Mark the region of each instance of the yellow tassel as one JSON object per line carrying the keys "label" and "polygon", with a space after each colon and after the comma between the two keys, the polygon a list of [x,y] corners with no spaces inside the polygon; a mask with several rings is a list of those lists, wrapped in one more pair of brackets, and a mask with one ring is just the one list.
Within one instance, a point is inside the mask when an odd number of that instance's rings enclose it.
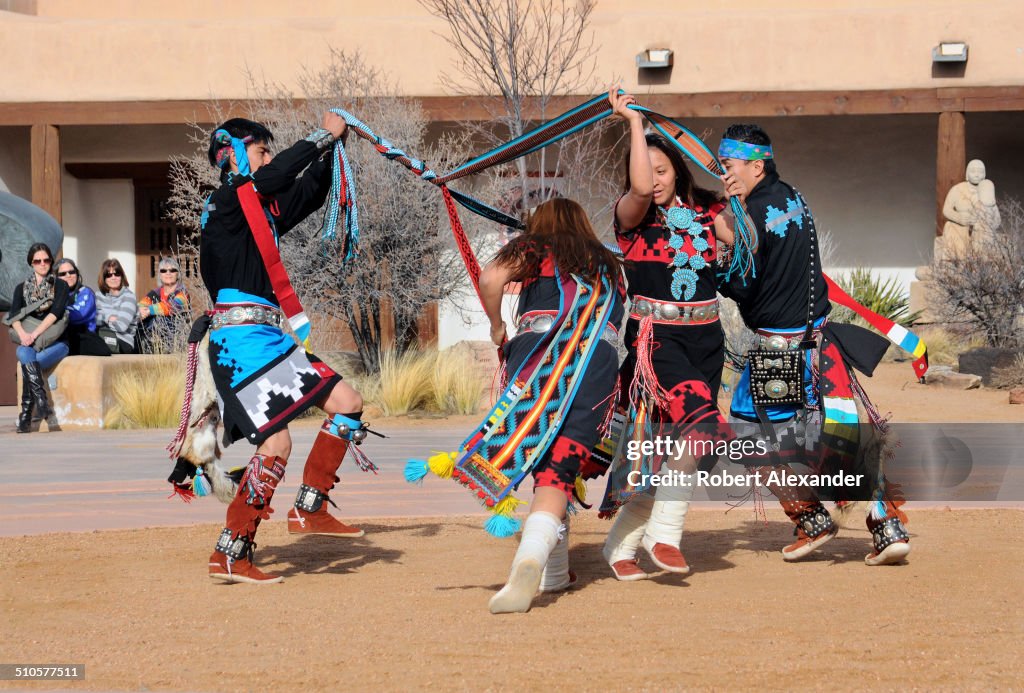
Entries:
{"label": "yellow tassel", "polygon": [[511,495],[510,495],[497,503],[491,510],[495,514],[511,517],[518,506],[525,504],[525,502]]}
{"label": "yellow tassel", "polygon": [[575,480],[575,492],[577,497],[580,502],[585,502],[586,500],[587,491],[584,479],[580,476],[577,476]]}
{"label": "yellow tassel", "polygon": [[440,478],[446,479],[451,478],[458,455],[454,452],[449,453],[439,453],[434,455],[428,459],[428,465],[431,471]]}

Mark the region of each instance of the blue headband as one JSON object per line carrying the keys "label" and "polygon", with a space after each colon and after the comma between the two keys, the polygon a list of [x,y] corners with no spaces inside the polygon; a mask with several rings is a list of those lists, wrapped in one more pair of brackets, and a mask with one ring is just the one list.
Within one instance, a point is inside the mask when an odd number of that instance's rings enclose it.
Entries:
{"label": "blue headband", "polygon": [[760,160],[773,158],[773,153],[770,145],[753,144],[726,138],[722,138],[717,155],[720,159],[729,158],[744,160]]}
{"label": "blue headband", "polygon": [[230,159],[228,154],[230,146],[235,153],[239,173],[244,176],[249,176],[251,172],[246,147],[253,140],[251,136],[241,139],[233,137],[225,129],[219,129],[213,133],[214,140],[223,146],[219,149],[216,155],[217,166],[223,170],[227,170]]}

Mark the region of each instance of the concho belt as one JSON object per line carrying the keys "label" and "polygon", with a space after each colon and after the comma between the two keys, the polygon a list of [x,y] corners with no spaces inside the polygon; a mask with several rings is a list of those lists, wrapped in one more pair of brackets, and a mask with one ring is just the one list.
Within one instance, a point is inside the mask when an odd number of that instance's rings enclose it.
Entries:
{"label": "concho belt", "polygon": [[[517,325],[518,335],[527,332],[544,333],[550,330],[554,324],[557,316],[557,311],[550,311],[539,310],[535,311],[530,311],[520,317]],[[607,324],[601,338],[616,347],[618,343],[618,333],[613,325]]]}
{"label": "concho belt", "polygon": [[278,309],[260,304],[234,304],[229,307],[219,303],[214,309],[211,319],[211,329],[215,330],[226,327],[249,325],[268,325],[279,328],[283,323],[283,315]]}
{"label": "concho belt", "polygon": [[640,296],[633,296],[630,315],[630,319],[641,320],[652,315],[654,324],[696,325],[713,323],[719,319],[719,306],[717,298],[705,301],[695,302],[681,302],[659,301]]}
{"label": "concho belt", "polygon": [[[758,330],[756,335],[758,348],[776,351],[786,351],[799,349],[803,336],[803,332],[796,335],[791,336],[775,333],[765,330]],[[820,335],[820,330],[815,330],[813,335],[816,342]]]}

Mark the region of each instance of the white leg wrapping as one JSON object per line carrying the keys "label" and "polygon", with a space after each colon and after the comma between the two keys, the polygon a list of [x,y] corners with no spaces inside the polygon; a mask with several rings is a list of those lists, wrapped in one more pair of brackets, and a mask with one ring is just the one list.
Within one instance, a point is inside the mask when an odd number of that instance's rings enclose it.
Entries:
{"label": "white leg wrapping", "polygon": [[490,600],[489,607],[492,614],[529,611],[532,600],[540,586],[541,574],[554,548],[558,542],[558,530],[562,523],[561,519],[550,513],[540,511],[531,513],[525,521],[519,546],[513,559],[511,572],[507,584]]}
{"label": "white leg wrapping", "polygon": [[680,544],[685,520],[694,491],[694,475],[680,476],[680,482],[687,481],[689,485],[658,486],[643,541],[644,548],[650,550],[658,542],[678,548]]}
{"label": "white leg wrapping", "polygon": [[570,521],[567,514],[558,531],[558,542],[552,551],[544,568],[542,575],[540,588],[541,592],[554,592],[566,589],[570,585],[569,566],[569,533]]}
{"label": "white leg wrapping", "polygon": [[604,544],[602,552],[606,561],[611,565],[619,561],[635,559],[640,542],[644,534],[650,515],[654,497],[646,492],[634,497],[619,510],[611,530]]}

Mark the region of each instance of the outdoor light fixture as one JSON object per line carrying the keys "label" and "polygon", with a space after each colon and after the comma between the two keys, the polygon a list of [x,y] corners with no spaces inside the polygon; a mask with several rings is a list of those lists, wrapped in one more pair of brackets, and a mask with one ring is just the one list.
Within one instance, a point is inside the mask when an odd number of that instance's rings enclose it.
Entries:
{"label": "outdoor light fixture", "polygon": [[968,45],[964,42],[940,42],[939,45],[932,49],[932,56],[933,62],[943,62],[966,63],[968,59]]}
{"label": "outdoor light fixture", "polygon": [[673,51],[670,49],[648,49],[636,55],[636,63],[638,68],[653,69],[667,68],[673,66]]}

